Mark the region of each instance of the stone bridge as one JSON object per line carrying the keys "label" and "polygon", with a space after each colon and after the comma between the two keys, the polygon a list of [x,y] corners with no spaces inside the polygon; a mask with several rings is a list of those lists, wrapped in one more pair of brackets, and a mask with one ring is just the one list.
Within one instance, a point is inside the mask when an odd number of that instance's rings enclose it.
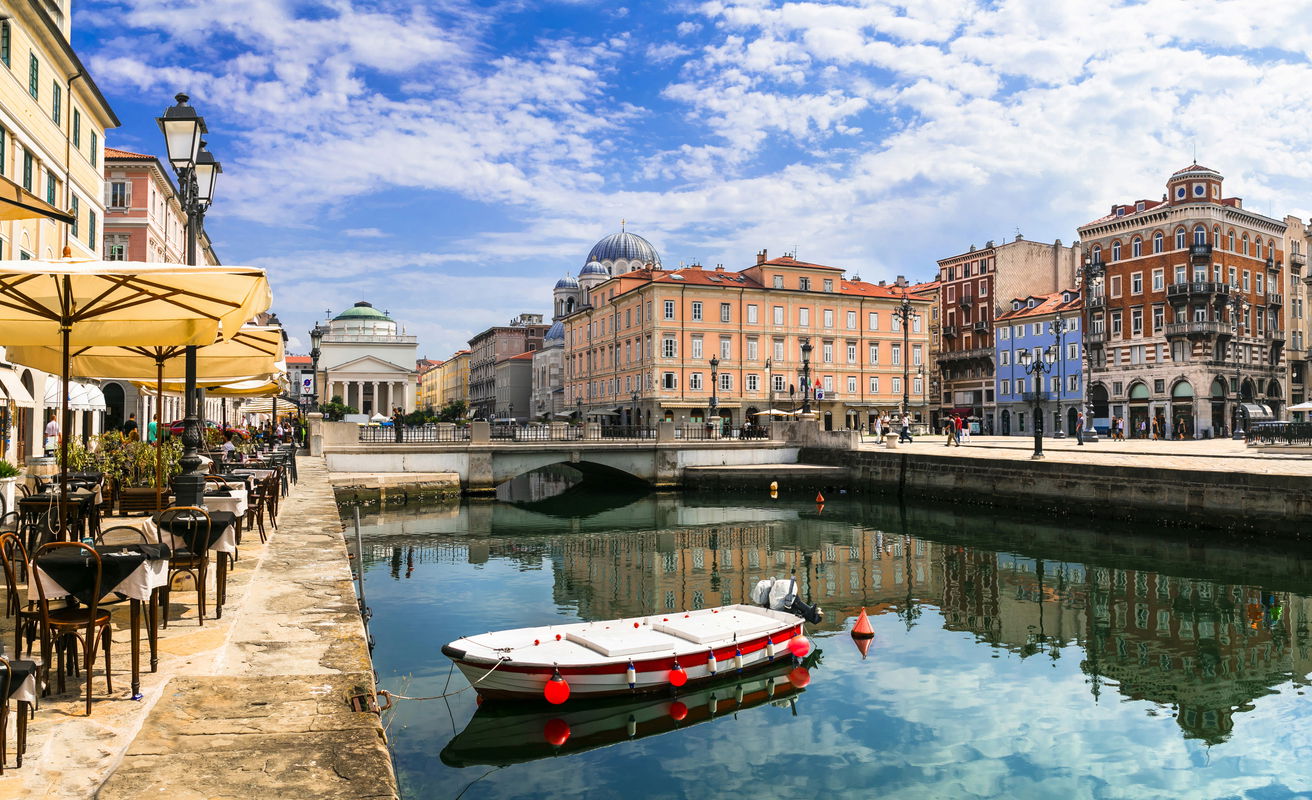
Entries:
{"label": "stone bridge", "polygon": [[736,466],[796,463],[799,446],[784,439],[680,439],[673,423],[663,423],[644,438],[589,438],[512,441],[492,438],[488,423],[471,423],[468,439],[452,441],[361,441],[360,428],[354,423],[323,422],[311,419],[311,452],[323,452],[331,472],[386,474],[413,473],[456,473],[464,492],[472,494],[490,493],[501,483],[548,465],[566,464],[588,475],[610,480],[636,481],[658,489],[681,486],[684,469],[692,467]]}

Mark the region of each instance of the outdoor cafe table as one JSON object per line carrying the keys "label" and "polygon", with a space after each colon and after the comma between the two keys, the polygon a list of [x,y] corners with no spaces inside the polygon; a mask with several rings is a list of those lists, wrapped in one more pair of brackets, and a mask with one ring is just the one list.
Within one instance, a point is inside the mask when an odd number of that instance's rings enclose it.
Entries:
{"label": "outdoor cafe table", "polygon": [[[93,509],[99,504],[101,496],[98,487],[95,492],[82,490],[70,492],[68,496],[68,505],[77,505],[77,511],[81,532],[85,533],[90,522]],[[48,493],[33,494],[20,499],[18,504],[21,512],[39,513],[58,510],[60,495],[52,492]],[[29,551],[35,549],[35,542],[28,542]]]}
{"label": "outdoor cafe table", "polygon": [[[222,618],[222,607],[226,597],[226,582],[228,562],[235,559],[237,548],[237,514],[225,511],[210,511],[209,516],[211,522],[207,550],[217,553],[216,596],[215,612],[216,618]],[[149,538],[177,549],[186,549],[190,547],[185,530],[192,523],[178,520],[170,524],[169,529],[175,525],[181,530],[176,533],[171,530],[161,531],[158,513],[143,522],[141,530]]]}
{"label": "outdoor cafe table", "polygon": [[[140,611],[142,602],[148,603],[150,666],[152,673],[157,669],[157,590],[168,582],[170,549],[166,544],[95,545],[93,549],[101,556],[102,573],[101,586],[102,598],[112,594],[130,599],[132,675],[132,697],[140,696]],[[88,606],[93,599],[94,565],[84,552],[77,548],[62,548],[45,554],[34,562],[28,589],[29,601],[39,601],[42,590],[47,600],[71,597]]]}

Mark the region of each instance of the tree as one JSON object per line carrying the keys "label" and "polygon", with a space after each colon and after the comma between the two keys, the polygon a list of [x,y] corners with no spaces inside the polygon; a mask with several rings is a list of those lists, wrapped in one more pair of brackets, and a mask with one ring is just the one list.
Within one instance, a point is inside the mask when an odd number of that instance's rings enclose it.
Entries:
{"label": "tree", "polygon": [[345,415],[359,413],[357,409],[344,404],[342,396],[333,396],[331,402],[325,404],[321,404],[320,411],[324,414],[326,419],[330,421],[341,421]]}
{"label": "tree", "polygon": [[445,405],[438,414],[438,420],[444,422],[456,422],[464,419],[467,413],[467,403],[463,400],[453,400]]}

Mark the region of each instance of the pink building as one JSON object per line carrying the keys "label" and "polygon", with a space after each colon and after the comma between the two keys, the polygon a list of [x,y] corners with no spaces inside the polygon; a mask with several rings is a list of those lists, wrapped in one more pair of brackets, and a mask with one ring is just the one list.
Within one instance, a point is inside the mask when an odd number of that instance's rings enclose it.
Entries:
{"label": "pink building", "polygon": [[[106,147],[104,151],[105,186],[104,257],[109,260],[186,263],[186,223],[172,179],[157,157]],[[198,261],[210,264],[220,264],[208,237],[202,230]]]}

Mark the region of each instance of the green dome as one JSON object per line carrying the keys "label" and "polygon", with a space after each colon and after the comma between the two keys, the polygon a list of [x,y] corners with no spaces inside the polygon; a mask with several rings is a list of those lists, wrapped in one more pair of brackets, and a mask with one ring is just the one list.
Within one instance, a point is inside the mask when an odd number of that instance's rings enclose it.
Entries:
{"label": "green dome", "polygon": [[379,320],[392,321],[387,315],[373,308],[371,304],[367,302],[362,301],[356,303],[353,307],[336,316],[333,320],[368,319],[375,319]]}

